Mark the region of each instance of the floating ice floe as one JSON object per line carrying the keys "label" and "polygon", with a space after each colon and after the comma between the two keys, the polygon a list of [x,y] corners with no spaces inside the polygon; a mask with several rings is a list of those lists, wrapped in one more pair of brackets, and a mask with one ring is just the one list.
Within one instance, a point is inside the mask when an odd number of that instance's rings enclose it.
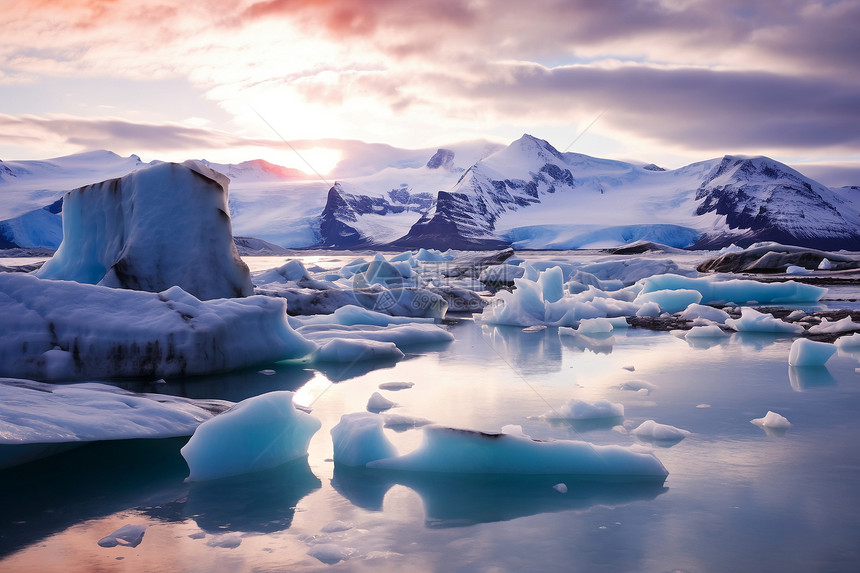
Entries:
{"label": "floating ice floe", "polygon": [[727,336],[727,333],[722,330],[719,326],[715,324],[707,325],[694,326],[683,334],[686,339],[707,338],[723,338]]}
{"label": "floating ice floe", "polygon": [[390,400],[381,395],[379,392],[374,392],[369,399],[367,405],[367,410],[371,412],[378,413],[389,409],[397,405],[396,402]]}
{"label": "floating ice floe", "polygon": [[837,347],[833,344],[814,341],[803,338],[798,338],[792,344],[789,356],[789,365],[794,366],[823,366],[837,351]]}
{"label": "floating ice floe", "polygon": [[575,475],[580,477],[598,479],[654,480],[662,482],[669,473],[653,454],[635,452],[620,446],[600,446],[578,441],[536,441],[520,436],[505,434],[493,434],[435,426],[425,426],[423,443],[418,449],[406,455],[398,456],[396,450],[383,433],[381,419],[371,414],[346,414],[332,430],[334,445],[334,461],[336,465],[382,470],[455,474],[556,475]]}
{"label": "floating ice floe", "polygon": [[752,423],[765,429],[778,430],[786,430],[790,428],[791,424],[784,416],[772,411],[768,411],[764,417],[751,420]]}
{"label": "floating ice floe", "polygon": [[399,360],[405,356],[395,343],[364,339],[330,338],[317,349],[312,356],[316,362],[343,363],[387,359]]}
{"label": "floating ice floe", "polygon": [[827,318],[823,318],[821,323],[811,326],[808,330],[809,334],[829,334],[856,331],[860,331],[860,323],[853,322],[851,316],[847,316],[842,319],[830,322]]}
{"label": "floating ice floe", "polygon": [[718,324],[724,324],[726,320],[731,317],[728,313],[720,309],[705,305],[699,304],[691,304],[678,315],[683,319],[693,321],[700,320],[709,321]]}
{"label": "floating ice floe", "polygon": [[855,333],[849,336],[844,336],[837,339],[835,343],[836,346],[841,349],[851,349],[860,348],[860,333]]}
{"label": "floating ice floe", "polygon": [[110,534],[102,538],[98,541],[98,545],[106,548],[115,547],[119,545],[130,547],[137,547],[142,541],[147,527],[143,525],[134,525],[130,524],[124,526]]}
{"label": "floating ice floe", "polygon": [[741,310],[741,317],[737,319],[728,318],[725,322],[725,326],[739,332],[777,333],[800,334],[803,332],[803,325],[788,323],[774,317],[768,313],[761,313],[749,307],[743,307]]}
{"label": "floating ice floe", "polygon": [[66,194],[63,201],[63,241],[53,257],[35,273],[42,278],[157,292],[177,286],[201,299],[248,296],[253,293],[248,267],[240,258],[233,241],[227,198],[228,178],[195,161],[187,161],[183,164],[163,163],[142,169],[125,176],[80,188]]}
{"label": "floating ice floe", "polygon": [[0,312],[5,326],[0,332],[0,375],[42,379],[68,379],[122,377],[163,377],[211,373],[304,356],[315,350],[316,345],[295,332],[288,323],[283,301],[259,296],[201,301],[176,286],[160,293],[125,290],[65,281],[52,281],[16,273],[2,273],[0,277]]}
{"label": "floating ice floe", "polygon": [[677,442],[682,440],[691,434],[689,431],[669,425],[657,423],[653,420],[646,420],[636,428],[630,432],[638,438],[646,441],[663,442]]}
{"label": "floating ice floe", "polygon": [[396,391],[408,389],[412,388],[415,384],[412,382],[388,382],[379,384],[379,389],[392,391]]}
{"label": "floating ice floe", "polygon": [[779,304],[816,302],[826,293],[828,289],[791,281],[776,283],[766,283],[750,280],[734,279],[721,281],[711,277],[692,278],[671,274],[664,274],[646,278],[638,282],[642,287],[641,293],[648,293],[664,290],[695,290],[702,294],[700,303],[731,302],[741,304],[753,301],[762,304]]}
{"label": "floating ice floe", "polygon": [[624,405],[617,403],[612,403],[607,400],[598,400],[594,402],[590,402],[577,399],[572,399],[557,410],[544,415],[547,418],[555,418],[573,420],[589,420],[609,418],[618,418],[624,416]]}
{"label": "floating ice floe", "polygon": [[316,343],[322,345],[333,339],[346,339],[360,341],[374,341],[392,343],[402,350],[417,346],[450,343],[455,339],[451,333],[434,324],[408,324],[385,327],[368,325],[345,326],[336,325],[313,324],[297,328],[297,332],[307,339]]}
{"label": "floating ice floe", "polygon": [[214,414],[230,407],[232,403],[219,400],[198,400],[159,394],[136,394],[110,385],[95,383],[56,385],[20,379],[0,379],[0,468],[19,464],[51,454],[73,446],[95,441],[190,436],[201,423],[211,418]]}
{"label": "floating ice floe", "polygon": [[275,467],[306,455],[310,439],[321,426],[321,422],[310,414],[294,408],[292,392],[276,391],[250,398],[238,403],[231,409],[201,424],[181,451],[190,469],[189,481],[202,481],[255,472]]}

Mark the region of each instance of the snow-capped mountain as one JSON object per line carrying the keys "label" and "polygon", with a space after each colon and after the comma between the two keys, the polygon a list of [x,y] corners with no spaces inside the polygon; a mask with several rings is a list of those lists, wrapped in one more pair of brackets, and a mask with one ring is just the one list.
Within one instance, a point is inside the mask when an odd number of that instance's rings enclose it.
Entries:
{"label": "snow-capped mountain", "polygon": [[[769,240],[815,248],[860,250],[860,193],[856,187],[828,188],[781,163],[765,157],[725,156],[674,169],[597,158],[577,153],[561,153],[545,141],[526,134],[505,148],[481,143],[425,151],[424,162],[415,162],[415,152],[393,149],[389,164],[370,175],[350,177],[331,183],[259,160],[233,164],[204,163],[231,178],[229,205],[235,235],[255,237],[286,247],[362,248],[367,247],[497,248],[510,245],[520,249],[567,249],[611,247],[643,239],[681,248],[711,248]],[[0,246],[56,247],[61,235],[58,199],[74,187],[116,177],[148,165],[135,156],[124,158],[103,151],[49,160],[0,163],[0,229]],[[373,165],[386,165],[382,157],[372,156]]]}

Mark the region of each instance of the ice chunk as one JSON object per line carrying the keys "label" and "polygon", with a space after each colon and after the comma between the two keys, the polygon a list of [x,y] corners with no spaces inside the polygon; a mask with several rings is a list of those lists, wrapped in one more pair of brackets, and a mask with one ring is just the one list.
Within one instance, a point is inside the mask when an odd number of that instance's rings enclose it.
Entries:
{"label": "ice chunk", "polygon": [[379,384],[379,389],[394,391],[409,389],[414,386],[414,382],[388,382]]}
{"label": "ice chunk", "polygon": [[737,319],[728,319],[724,322],[727,327],[740,332],[758,332],[779,333],[800,334],[804,331],[801,325],[788,323],[774,317],[768,313],[761,313],[749,307],[743,307],[741,310],[741,317]]}
{"label": "ice chunk", "polygon": [[522,425],[509,424],[502,426],[501,431],[502,434],[515,435],[517,436],[528,437],[523,431]]}
{"label": "ice chunk", "polygon": [[147,527],[143,525],[133,525],[129,524],[124,526],[105,537],[101,538],[98,542],[99,546],[108,548],[115,547],[119,545],[131,547],[137,547],[142,541]]}
{"label": "ice chunk", "polygon": [[331,325],[335,324],[345,326],[363,325],[382,326],[387,326],[395,324],[433,323],[435,319],[427,317],[411,317],[395,316],[371,310],[357,305],[352,304],[339,307],[331,313],[311,316],[293,317],[303,325],[327,324]]}
{"label": "ice chunk", "polygon": [[795,265],[791,265],[786,268],[785,273],[795,275],[808,275],[813,273],[804,267]]}
{"label": "ice chunk", "polygon": [[849,336],[844,336],[837,339],[835,343],[836,346],[841,349],[852,349],[860,347],[860,333],[856,333]]}
{"label": "ice chunk", "polygon": [[564,483],[558,483],[553,486],[553,489],[563,494],[568,492],[568,488],[566,484]]}
{"label": "ice chunk", "polygon": [[319,324],[314,324],[300,327],[296,331],[307,339],[322,345],[333,339],[346,339],[360,341],[374,341],[394,343],[398,348],[403,349],[422,345],[443,344],[451,342],[454,338],[451,333],[433,324],[400,325],[387,327],[365,325],[347,326]]}
{"label": "ice chunk", "polygon": [[630,381],[626,381],[619,385],[619,389],[627,391],[637,391],[645,390],[649,393],[658,388],[655,384],[640,380],[632,380]]}
{"label": "ice chunk", "polygon": [[42,278],[62,280],[155,292],[177,286],[203,300],[252,295],[253,289],[247,265],[240,259],[233,240],[227,200],[228,179],[198,162],[189,161],[182,164],[162,163],[139,170],[123,177],[80,188],[66,194],[63,203],[63,240],[55,255],[35,273]]}
{"label": "ice chunk", "polygon": [[378,413],[389,409],[397,405],[396,403],[384,397],[378,392],[374,392],[369,399],[367,405],[367,410],[371,412]]}
{"label": "ice chunk", "polygon": [[320,362],[335,362],[339,363],[381,359],[392,359],[399,360],[406,355],[392,342],[385,342],[360,339],[332,338],[321,346],[313,355],[314,360]]}
{"label": "ice chunk", "polygon": [[[378,459],[366,463],[366,468],[406,471],[469,474],[542,475],[573,475],[598,479],[603,478],[663,481],[668,473],[658,459],[651,454],[639,453],[620,446],[600,446],[578,441],[535,441],[521,436],[485,433],[437,426],[426,426],[424,430],[424,441],[418,449],[403,456]],[[340,461],[335,457],[336,465]]]}
{"label": "ice chunk", "polygon": [[712,277],[692,278],[671,274],[664,274],[643,279],[636,284],[642,285],[642,294],[664,290],[696,290],[702,294],[701,303],[706,304],[720,301],[727,302],[744,303],[754,301],[765,304],[816,302],[826,293],[828,289],[790,281],[775,283],[762,283],[757,281],[740,279],[718,280]]}
{"label": "ice chunk", "polygon": [[811,326],[808,331],[810,334],[838,333],[856,331],[860,330],[860,323],[853,322],[851,316],[847,316],[842,319],[831,322],[827,318],[823,318],[820,324]]}
{"label": "ice chunk", "polygon": [[383,418],[367,413],[353,413],[342,415],[340,422],[331,431],[333,442],[335,463],[350,467],[363,467],[373,461],[397,456],[397,450],[385,436],[383,432]]}
{"label": "ice chunk", "polygon": [[508,264],[502,264],[491,266],[484,269],[479,276],[479,281],[488,284],[513,284],[514,279],[522,278],[525,273],[525,268]]}
{"label": "ice chunk", "polygon": [[834,268],[835,266],[829,259],[825,257],[820,262],[818,266],[819,271],[820,270],[830,270]]}
{"label": "ice chunk", "polygon": [[784,416],[772,411],[768,411],[764,417],[751,420],[751,423],[766,429],[779,430],[787,430],[791,425],[789,421]]}
{"label": "ice chunk", "polygon": [[424,262],[439,262],[454,260],[454,255],[449,252],[441,253],[443,252],[433,249],[420,248],[415,258],[419,261]]}
{"label": "ice chunk", "polygon": [[279,267],[254,274],[254,280],[256,284],[263,284],[275,282],[296,281],[310,278],[309,274],[301,260],[297,259],[291,259]]}
{"label": "ice chunk", "polygon": [[611,332],[614,327],[613,323],[610,319],[597,317],[599,318],[587,319],[582,319],[577,329],[577,332],[585,334],[606,334]]}
{"label": "ice chunk", "polygon": [[544,325],[534,325],[521,329],[525,333],[533,333],[545,331],[547,327]]}
{"label": "ice chunk", "polygon": [[635,436],[644,440],[659,442],[675,442],[680,441],[691,434],[690,432],[670,425],[660,424],[652,420],[647,420],[630,432]]}
{"label": "ice chunk", "polygon": [[564,296],[564,279],[562,269],[557,265],[542,272],[537,281],[542,290],[543,299],[548,302],[556,302]]}
{"label": "ice chunk", "polygon": [[594,402],[589,402],[577,399],[572,399],[556,411],[546,414],[545,417],[550,418],[558,418],[572,420],[585,420],[609,418],[624,417],[624,408],[622,404],[616,403],[612,403],[607,400],[598,400]]}
{"label": "ice chunk", "polygon": [[333,543],[320,543],[312,545],[308,551],[309,555],[328,565],[332,565],[340,562],[349,559],[355,551],[354,549],[342,547]]}
{"label": "ice chunk", "polygon": [[317,347],[295,332],[287,321],[284,301],[261,296],[201,301],[177,287],[158,293],[123,290],[64,281],[51,281],[17,273],[0,273],[0,312],[5,326],[0,331],[0,375],[44,379],[68,379],[122,377],[163,377],[209,373],[305,356]]}
{"label": "ice chunk", "polygon": [[825,364],[837,351],[837,347],[833,344],[814,341],[804,338],[798,338],[792,344],[789,356],[789,365],[794,366],[820,366]]}
{"label": "ice chunk", "polygon": [[661,308],[657,302],[652,301],[650,302],[646,302],[636,311],[635,315],[638,317],[651,317],[651,318],[659,316],[661,313]]}
{"label": "ice chunk", "polygon": [[695,326],[685,333],[685,339],[704,338],[721,338],[727,335],[718,325],[714,324],[708,325]]}
{"label": "ice chunk", "polygon": [[657,303],[663,312],[674,313],[679,312],[685,309],[690,305],[699,303],[702,299],[702,295],[698,290],[682,289],[662,289],[664,290],[644,291],[636,298],[634,302],[641,304],[652,302]]}
{"label": "ice chunk", "polygon": [[692,304],[680,313],[680,317],[686,320],[704,319],[719,324],[724,324],[726,319],[730,318],[729,314],[720,309],[705,305],[697,304]]}
{"label": "ice chunk", "polygon": [[310,438],[321,428],[321,422],[310,414],[294,408],[292,392],[276,391],[246,399],[228,411],[200,425],[181,451],[190,468],[189,481],[203,481],[269,469],[306,455]]}
{"label": "ice chunk", "polygon": [[[232,403],[219,400],[196,400],[159,394],[137,394],[106,384],[92,383],[57,385],[18,379],[0,379],[0,469],[56,453],[57,444],[76,444],[101,440],[175,437],[190,436],[201,422],[230,407]],[[7,452],[3,446],[13,446]]]}

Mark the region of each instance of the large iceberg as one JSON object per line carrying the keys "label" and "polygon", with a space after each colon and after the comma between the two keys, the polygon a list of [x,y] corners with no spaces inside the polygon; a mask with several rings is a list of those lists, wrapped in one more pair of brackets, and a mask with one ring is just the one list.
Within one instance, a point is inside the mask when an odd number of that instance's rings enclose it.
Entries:
{"label": "large iceberg", "polygon": [[5,326],[0,332],[0,375],[40,379],[71,379],[117,377],[163,377],[209,373],[309,355],[317,345],[303,338],[289,326],[283,300],[259,296],[201,301],[176,286],[158,294],[61,281],[52,281],[16,273],[0,274],[0,312]]}
{"label": "large iceberg", "polygon": [[643,294],[664,290],[695,290],[702,294],[700,302],[704,304],[733,302],[741,304],[754,301],[760,304],[784,304],[816,302],[827,292],[826,288],[790,281],[775,283],[764,283],[756,281],[739,279],[717,280],[711,277],[693,278],[672,274],[664,274],[649,277],[640,281]]}
{"label": "large iceberg", "polygon": [[42,278],[77,281],[83,283],[157,292],[177,286],[201,299],[248,296],[253,293],[248,266],[240,259],[233,241],[227,199],[228,178],[195,161],[188,161],[182,164],[163,163],[114,179],[76,189],[66,194],[63,203],[63,240],[55,255],[36,274]]}
{"label": "large iceberg", "polygon": [[662,482],[668,474],[661,462],[651,454],[639,453],[620,446],[600,446],[578,441],[536,441],[523,436],[507,434],[492,434],[433,425],[425,427],[423,443],[411,453],[399,456],[382,431],[382,419],[372,414],[345,415],[331,431],[334,443],[334,463],[349,467],[362,467],[370,469],[451,474],[568,475],[592,479],[629,480],[653,480]]}
{"label": "large iceberg", "polygon": [[203,481],[266,470],[307,455],[309,441],[321,426],[321,422],[310,414],[294,408],[292,392],[276,391],[250,398],[242,401],[226,412],[201,424],[181,451],[190,468],[189,481]]}

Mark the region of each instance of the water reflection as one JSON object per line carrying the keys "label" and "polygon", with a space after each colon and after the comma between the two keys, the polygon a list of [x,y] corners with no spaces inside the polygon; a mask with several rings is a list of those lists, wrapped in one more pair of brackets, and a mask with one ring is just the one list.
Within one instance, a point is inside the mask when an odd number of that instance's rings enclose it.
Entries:
{"label": "water reflection", "polygon": [[397,365],[398,360],[394,358],[380,358],[382,359],[367,360],[345,363],[315,363],[314,367],[332,382],[341,382],[362,376],[376,370],[393,368]]}
{"label": "water reflection", "polygon": [[169,504],[153,507],[144,512],[152,517],[167,521],[180,521],[191,517],[202,530],[211,533],[238,532],[254,532],[269,533],[287,529],[291,526],[298,502],[313,491],[321,487],[321,481],[312,473],[306,457],[272,469],[256,473],[205,482],[193,482],[186,498]]}
{"label": "water reflection", "polygon": [[570,428],[573,432],[578,433],[600,430],[607,430],[619,425],[622,425],[624,421],[624,416],[614,417],[577,420],[556,418],[546,418],[547,422],[554,427],[565,427]]}
{"label": "water reflection", "polygon": [[181,496],[186,489],[183,481],[189,469],[178,451],[187,440],[181,438],[156,440],[127,440],[96,443],[48,458],[3,471],[0,492],[0,557],[78,523],[112,514],[143,503],[161,500],[167,502]]}
{"label": "water reflection", "polygon": [[560,335],[558,328],[549,327],[541,331],[524,333],[522,327],[512,326],[500,326],[482,325],[483,340],[499,354],[512,362],[520,372],[533,372],[536,368],[541,372],[561,370],[564,349],[579,352],[591,351],[596,354],[610,354],[616,341],[613,336]]}
{"label": "water reflection", "polygon": [[[350,468],[336,466],[331,483],[335,490],[356,506],[373,511],[382,510],[384,496],[393,485],[403,485],[413,490],[421,497],[425,512],[425,524],[431,528],[446,528],[510,520],[537,514],[586,509],[596,505],[618,506],[634,502],[652,500],[669,489],[660,484],[650,483],[598,483],[590,481],[573,481],[570,476],[518,476],[488,475],[477,476],[436,474],[412,472],[392,472]],[[552,486],[564,482],[569,489],[565,494],[558,491]]]}
{"label": "water reflection", "polygon": [[790,385],[794,391],[801,392],[821,388],[833,387],[837,385],[837,381],[825,366],[789,366],[788,370]]}
{"label": "water reflection", "polygon": [[753,332],[737,332],[731,335],[731,343],[738,343],[756,350],[761,350],[787,338],[785,334],[777,333]]}

